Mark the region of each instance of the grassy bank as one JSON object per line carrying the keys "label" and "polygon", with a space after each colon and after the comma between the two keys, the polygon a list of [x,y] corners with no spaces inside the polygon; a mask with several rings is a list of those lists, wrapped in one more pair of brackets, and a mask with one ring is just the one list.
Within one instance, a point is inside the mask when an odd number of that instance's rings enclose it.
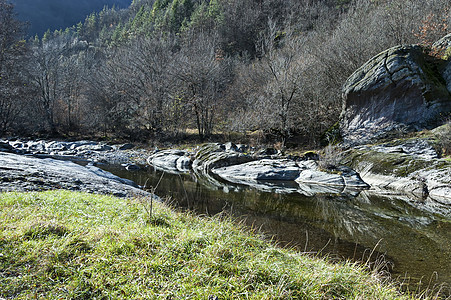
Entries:
{"label": "grassy bank", "polygon": [[0,194],[0,298],[29,299],[187,299],[255,299],[403,299],[393,287],[382,285],[378,277],[368,273],[361,267],[346,263],[333,264],[320,259],[310,258],[292,251],[277,248],[245,229],[219,217],[197,217],[190,214],[175,212],[160,204],[154,204],[152,217],[144,199],[125,199],[64,191],[35,193],[12,193]]}

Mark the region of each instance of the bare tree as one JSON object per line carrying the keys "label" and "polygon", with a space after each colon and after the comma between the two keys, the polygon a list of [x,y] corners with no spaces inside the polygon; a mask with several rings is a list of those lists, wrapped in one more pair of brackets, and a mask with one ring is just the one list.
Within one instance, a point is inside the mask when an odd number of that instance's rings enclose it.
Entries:
{"label": "bare tree", "polygon": [[172,93],[172,98],[179,98],[193,113],[199,137],[202,140],[212,134],[220,103],[228,85],[230,84],[232,77],[232,66],[231,62],[222,52],[218,45],[216,37],[200,34],[196,36],[192,36],[186,40],[180,52],[178,52],[173,64],[172,73],[177,80],[177,84]]}
{"label": "bare tree", "polygon": [[24,105],[27,86],[21,68],[24,67],[26,48],[25,42],[22,38],[23,30],[23,24],[18,21],[15,17],[13,5],[6,2],[6,0],[0,0],[0,135],[8,130],[11,124],[16,118],[22,109]]}
{"label": "bare tree", "polygon": [[106,62],[98,76],[103,85],[109,87],[103,91],[107,93],[103,98],[109,101],[103,102],[109,107],[108,112],[116,114],[116,119],[120,119],[132,130],[140,130],[144,129],[151,134],[158,134],[171,127],[179,120],[179,116],[171,116],[174,112],[172,101],[168,91],[171,81],[168,71],[168,66],[172,59],[172,54],[175,49],[175,39],[168,37],[142,37],[117,50]]}
{"label": "bare tree", "polygon": [[302,46],[302,39],[292,33],[288,33],[283,36],[274,22],[269,21],[268,27],[268,31],[261,41],[259,47],[262,58],[257,62],[249,65],[256,73],[250,78],[243,79],[246,81],[252,80],[248,84],[254,88],[249,94],[245,96],[250,104],[249,107],[256,115],[251,117],[254,123],[258,127],[268,132],[275,134],[284,147],[288,139],[295,132],[301,111],[302,101],[303,103],[304,78],[308,65],[308,55],[303,55]]}
{"label": "bare tree", "polygon": [[32,79],[38,90],[39,94],[37,101],[38,105],[38,109],[40,109],[43,117],[44,126],[48,126],[51,132],[56,132],[55,109],[57,101],[61,95],[61,88],[60,84],[61,78],[60,57],[62,54],[62,46],[54,41],[49,41],[37,46],[33,49],[34,59],[34,67],[32,71]]}

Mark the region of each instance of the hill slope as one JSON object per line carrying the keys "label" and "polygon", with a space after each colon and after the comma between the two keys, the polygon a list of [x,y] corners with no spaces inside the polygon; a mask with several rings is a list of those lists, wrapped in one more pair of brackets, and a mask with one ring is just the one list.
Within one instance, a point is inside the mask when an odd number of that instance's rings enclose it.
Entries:
{"label": "hill slope", "polygon": [[41,36],[47,29],[54,30],[70,27],[85,19],[86,16],[92,12],[101,10],[105,6],[112,7],[113,5],[118,8],[125,8],[129,6],[132,0],[85,0],[71,1],[49,0],[13,0],[10,2],[15,5],[19,18],[23,21],[29,22],[28,34],[33,35],[37,34]]}

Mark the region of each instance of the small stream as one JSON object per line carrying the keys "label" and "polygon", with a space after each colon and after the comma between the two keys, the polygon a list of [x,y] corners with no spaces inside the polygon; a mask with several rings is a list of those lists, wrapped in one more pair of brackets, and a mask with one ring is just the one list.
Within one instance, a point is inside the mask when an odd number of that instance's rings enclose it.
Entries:
{"label": "small stream", "polygon": [[433,288],[445,283],[444,294],[450,296],[451,276],[451,220],[444,216],[422,209],[420,204],[403,200],[403,196],[383,195],[368,191],[361,192],[356,196],[333,194],[320,194],[310,197],[295,193],[283,193],[265,192],[243,186],[237,186],[233,189],[214,187],[192,174],[175,174],[163,173],[151,167],[137,171],[127,171],[122,166],[105,165],[101,168],[121,177],[133,180],[140,185],[155,186],[160,182],[155,192],[159,197],[170,199],[171,203],[177,207],[191,210],[199,214],[214,215],[225,211],[235,219],[260,230],[269,238],[273,238],[282,246],[293,248],[316,255],[327,256],[333,259],[348,259],[356,261],[370,262],[373,267],[381,266],[381,258],[386,263],[384,269],[390,272],[392,277],[402,282],[411,290]]}

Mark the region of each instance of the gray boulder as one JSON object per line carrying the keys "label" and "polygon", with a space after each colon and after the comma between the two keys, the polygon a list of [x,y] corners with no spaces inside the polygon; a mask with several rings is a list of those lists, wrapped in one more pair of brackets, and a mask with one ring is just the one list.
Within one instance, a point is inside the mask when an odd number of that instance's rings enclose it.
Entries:
{"label": "gray boulder", "polygon": [[369,188],[369,185],[362,180],[357,172],[352,169],[345,166],[332,167],[327,170],[322,170],[318,167],[318,163],[315,161],[303,161],[298,163],[300,169],[300,173],[296,180],[298,183],[305,184],[316,184],[323,185],[344,187],[365,188]]}
{"label": "gray boulder", "polygon": [[209,173],[211,169],[241,164],[256,160],[257,159],[248,155],[232,150],[226,151],[226,147],[224,145],[215,143],[217,144],[207,144],[199,148],[195,156],[193,164],[193,169],[198,172],[204,173],[205,174]]}
{"label": "gray boulder", "polygon": [[46,151],[50,152],[54,152],[65,151],[69,148],[67,148],[67,143],[65,142],[52,141],[45,144]]}
{"label": "gray boulder", "polygon": [[85,144],[87,145],[82,145],[78,147],[74,148],[79,152],[88,151],[109,151],[113,150],[113,147],[103,144],[96,144],[90,145],[92,144]]}
{"label": "gray boulder", "polygon": [[238,149],[237,145],[235,145],[235,144],[231,142],[227,142],[224,146],[226,151],[237,151]]}
{"label": "gray boulder", "polygon": [[117,148],[119,150],[129,150],[134,148],[135,146],[133,144],[127,143],[126,144],[118,145]]}
{"label": "gray boulder", "polygon": [[68,143],[68,147],[70,150],[74,150],[82,146],[92,146],[97,145],[97,142],[91,141],[78,141],[74,142]]}
{"label": "gray boulder", "polygon": [[385,137],[388,133],[397,131],[431,129],[440,122],[440,114],[451,112],[451,97],[441,71],[445,67],[446,61],[426,55],[420,46],[397,46],[383,52],[374,57],[351,75],[343,86],[343,109],[340,119],[340,128],[344,141],[349,144],[362,144],[378,138]]}
{"label": "gray boulder", "polygon": [[188,152],[181,150],[164,150],[155,153],[148,157],[147,162],[151,165],[155,167],[166,171],[173,172],[184,172],[189,171],[191,163],[190,155]]}
{"label": "gray boulder", "polygon": [[251,180],[255,181],[262,180],[272,180],[293,181],[298,177],[300,170],[294,161],[286,159],[280,159],[276,160],[268,159],[263,159],[261,160],[220,168],[213,169],[212,172],[222,178],[232,182],[239,181],[244,181]]}

